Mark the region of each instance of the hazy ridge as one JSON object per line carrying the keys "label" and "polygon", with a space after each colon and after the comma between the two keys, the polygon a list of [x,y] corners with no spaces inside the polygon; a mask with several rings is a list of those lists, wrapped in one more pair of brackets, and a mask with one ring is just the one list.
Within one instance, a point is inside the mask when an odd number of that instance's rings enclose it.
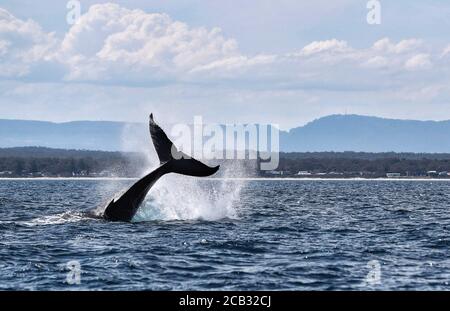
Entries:
{"label": "hazy ridge", "polygon": [[[360,151],[367,152],[403,152],[426,153],[443,153],[450,152],[450,121],[432,121],[400,120],[354,115],[331,115],[313,121],[303,126],[280,132],[280,149],[284,152]],[[138,131],[146,131],[145,124],[103,121],[79,121],[64,123],[56,123],[40,121],[10,120],[0,120],[0,148],[4,148],[24,146],[39,146],[53,148],[116,151],[123,151],[123,134],[126,127],[134,126]]]}

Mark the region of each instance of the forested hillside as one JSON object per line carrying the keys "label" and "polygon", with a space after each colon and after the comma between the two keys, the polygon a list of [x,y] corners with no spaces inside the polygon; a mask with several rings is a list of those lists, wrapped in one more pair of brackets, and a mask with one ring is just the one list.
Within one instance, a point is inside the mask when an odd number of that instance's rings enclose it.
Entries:
{"label": "forested hillside", "polygon": [[[447,178],[446,172],[450,172],[450,154],[381,153],[335,152],[323,152],[313,153],[281,153],[279,166],[277,170],[272,172],[259,171],[257,161],[220,160],[210,164],[221,164],[222,168],[217,176],[276,176],[280,175],[302,177],[312,175],[318,175],[328,177],[386,177],[386,173],[398,173],[403,176],[429,176]],[[134,177],[141,176],[149,167],[148,159],[145,154],[135,153],[54,149],[38,147],[23,147],[21,148],[12,148],[0,149],[0,177],[113,177]]]}

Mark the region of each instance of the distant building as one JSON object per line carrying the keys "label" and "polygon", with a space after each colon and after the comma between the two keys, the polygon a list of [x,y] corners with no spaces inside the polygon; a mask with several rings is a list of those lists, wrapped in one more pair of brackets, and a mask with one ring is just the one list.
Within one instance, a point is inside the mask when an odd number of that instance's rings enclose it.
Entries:
{"label": "distant building", "polygon": [[312,174],[308,171],[299,171],[297,174],[297,175],[302,176],[309,176]]}
{"label": "distant building", "polygon": [[282,171],[278,171],[272,170],[274,171],[266,171],[266,174],[271,175],[280,175],[280,176],[284,174],[284,172]]}
{"label": "distant building", "polygon": [[401,173],[387,173],[386,176],[388,178],[396,178],[401,177]]}

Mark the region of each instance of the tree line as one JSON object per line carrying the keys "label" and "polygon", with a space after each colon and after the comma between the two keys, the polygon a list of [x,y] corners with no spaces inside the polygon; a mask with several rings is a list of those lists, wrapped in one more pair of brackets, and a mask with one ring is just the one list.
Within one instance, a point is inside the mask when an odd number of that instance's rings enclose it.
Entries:
{"label": "tree line", "polygon": [[450,172],[450,158],[446,159],[433,159],[429,158],[413,159],[407,159],[399,157],[370,159],[344,158],[337,157],[335,158],[316,158],[312,157],[306,158],[288,158],[280,155],[280,164],[278,170],[288,172],[295,174],[301,171],[307,171],[311,173],[341,173],[349,175],[371,175],[374,177],[384,177],[388,173],[399,173],[404,176],[427,176],[429,171],[444,172]]}
{"label": "tree line", "polygon": [[112,176],[131,177],[138,176],[143,167],[146,165],[146,159],[143,155],[132,153],[76,150],[67,150],[33,147],[28,147],[24,148],[14,148],[0,149],[0,177],[64,177],[101,176],[105,177]]}
{"label": "tree line", "polygon": [[[0,177],[71,177],[75,176],[106,177],[110,176],[129,177],[134,177],[142,175],[142,170],[149,166],[145,155],[136,153],[54,149],[37,147],[25,147],[23,148],[14,148],[0,149]],[[337,152],[311,152],[307,153],[280,153],[278,172],[283,171],[283,175],[297,176],[298,172],[305,171],[315,174],[340,174],[346,176],[364,175],[375,177],[384,177],[388,173],[399,173],[405,176],[425,176],[429,171],[444,172],[450,172],[450,154],[379,153]],[[253,176],[260,175],[266,175],[266,172],[258,172],[258,163],[250,161],[238,165],[247,167],[244,174]],[[223,169],[220,171],[238,172],[240,169],[233,169],[238,161],[226,160],[215,164],[221,164]]]}

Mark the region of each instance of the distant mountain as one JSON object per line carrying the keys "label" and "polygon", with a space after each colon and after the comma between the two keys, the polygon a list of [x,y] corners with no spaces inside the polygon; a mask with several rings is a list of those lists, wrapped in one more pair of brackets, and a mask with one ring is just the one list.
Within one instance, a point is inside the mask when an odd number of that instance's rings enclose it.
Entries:
{"label": "distant mountain", "polygon": [[[400,120],[354,115],[331,115],[313,121],[305,125],[280,134],[280,150],[286,152],[358,151],[371,152],[404,152],[427,153],[443,153],[450,152],[450,121],[426,121]],[[63,123],[57,123],[37,121],[9,120],[0,120],[0,147],[39,146],[54,148],[117,151],[123,150],[129,138],[125,133],[141,133],[142,137],[148,133],[145,124],[101,121],[82,121]]]}
{"label": "distant mountain", "polygon": [[292,129],[288,132],[282,132],[280,138],[281,150],[288,152],[321,151],[338,151],[391,152],[444,153],[450,151],[450,121],[422,121],[387,119],[375,117],[352,115],[331,115],[313,121],[302,127]]}
{"label": "distant mountain", "polygon": [[122,134],[127,124],[119,122],[99,121],[80,121],[64,123],[57,123],[38,121],[10,120],[0,120],[0,147],[39,146],[54,148],[117,151],[122,149],[122,144],[121,140]]}

